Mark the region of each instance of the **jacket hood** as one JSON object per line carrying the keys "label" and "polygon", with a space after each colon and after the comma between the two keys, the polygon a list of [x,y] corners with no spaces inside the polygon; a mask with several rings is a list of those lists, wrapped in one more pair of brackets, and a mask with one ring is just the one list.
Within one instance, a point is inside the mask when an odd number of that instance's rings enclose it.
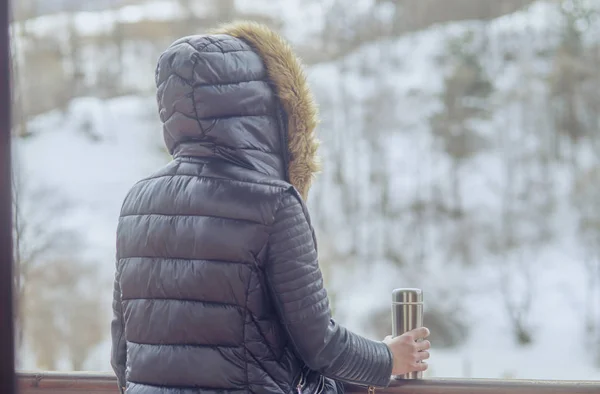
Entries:
{"label": "jacket hood", "polygon": [[160,57],[156,71],[157,99],[167,147],[172,155],[215,157],[283,179],[292,184],[306,200],[313,177],[319,169],[317,154],[318,144],[315,131],[318,121],[318,111],[301,63],[287,42],[271,29],[259,23],[242,21],[221,26],[208,35],[184,37],[171,45]]}

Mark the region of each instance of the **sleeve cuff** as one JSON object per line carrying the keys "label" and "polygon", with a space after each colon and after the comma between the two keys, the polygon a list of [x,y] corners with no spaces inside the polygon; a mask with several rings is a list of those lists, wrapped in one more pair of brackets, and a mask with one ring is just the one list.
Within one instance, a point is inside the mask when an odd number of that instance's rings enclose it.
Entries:
{"label": "sleeve cuff", "polygon": [[385,343],[373,341],[374,352],[380,360],[380,362],[375,362],[372,371],[373,375],[371,377],[372,384],[370,385],[380,388],[387,388],[390,384],[393,367],[393,355],[390,349]]}
{"label": "sleeve cuff", "polygon": [[378,341],[374,341],[351,333],[349,343],[344,353],[341,358],[341,366],[335,375],[342,380],[350,383],[367,386],[373,386],[377,388],[387,388],[390,383],[393,364],[393,357],[391,351],[385,343]]}
{"label": "sleeve cuff", "polygon": [[381,346],[385,348],[387,352],[388,356],[388,360],[387,365],[386,374],[385,378],[386,382],[384,386],[381,387],[387,388],[389,385],[391,381],[393,368],[393,355],[390,348],[384,343],[380,342]]}

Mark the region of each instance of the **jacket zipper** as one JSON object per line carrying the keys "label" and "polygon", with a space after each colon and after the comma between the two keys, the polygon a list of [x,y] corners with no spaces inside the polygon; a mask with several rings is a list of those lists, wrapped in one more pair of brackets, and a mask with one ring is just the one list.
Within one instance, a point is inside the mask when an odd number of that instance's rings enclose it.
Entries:
{"label": "jacket zipper", "polygon": [[301,372],[299,381],[296,388],[297,388],[297,394],[302,394],[302,391],[304,384],[305,377],[303,372]]}
{"label": "jacket zipper", "polygon": [[375,392],[376,389],[385,389],[385,387],[381,386],[377,386],[365,384],[360,384],[353,381],[346,380],[342,379],[336,378],[336,380],[341,382],[346,383],[357,386],[365,387],[367,388],[369,393],[371,394]]}
{"label": "jacket zipper", "polygon": [[[297,386],[296,385],[297,390],[297,394],[303,394],[302,389],[304,388],[305,380],[305,373],[301,372]],[[324,385],[324,378],[321,374],[319,385],[317,386],[317,390],[315,394],[319,394],[323,391]],[[366,387],[368,394],[375,394],[377,389],[383,389],[383,387],[379,387],[371,385]],[[337,379],[340,381],[355,385],[358,385],[355,383],[350,381],[346,381],[341,379]]]}
{"label": "jacket zipper", "polygon": [[325,377],[322,375],[320,375],[320,388],[318,388],[317,393],[317,394],[321,394],[324,388],[325,384]]}
{"label": "jacket zipper", "polygon": [[[304,381],[306,380],[305,373],[301,373],[299,382],[298,383],[296,387],[297,389],[297,394],[303,394],[302,391],[306,382]],[[317,386],[316,392],[311,394],[321,394],[324,388],[325,383],[324,380],[324,376],[320,374],[319,382]]]}

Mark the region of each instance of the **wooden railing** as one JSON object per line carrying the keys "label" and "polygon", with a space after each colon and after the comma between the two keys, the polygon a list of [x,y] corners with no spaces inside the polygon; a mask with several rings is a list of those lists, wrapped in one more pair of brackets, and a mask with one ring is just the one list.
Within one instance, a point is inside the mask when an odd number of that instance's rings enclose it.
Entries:
{"label": "wooden railing", "polygon": [[[400,381],[392,381],[389,388],[377,391],[377,393],[386,394],[600,394],[600,381],[544,381],[522,380],[452,379],[426,379],[422,380]],[[118,391],[115,377],[108,373],[38,373],[20,372],[18,376],[18,388],[20,394],[116,394]],[[367,393],[366,387],[346,386],[346,393]]]}

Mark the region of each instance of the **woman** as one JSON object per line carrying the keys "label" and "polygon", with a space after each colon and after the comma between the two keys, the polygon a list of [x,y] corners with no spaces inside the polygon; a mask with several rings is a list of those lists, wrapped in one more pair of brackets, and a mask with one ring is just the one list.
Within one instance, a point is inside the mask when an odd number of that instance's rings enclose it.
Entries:
{"label": "woman", "polygon": [[342,392],[341,382],[377,387],[387,387],[390,376],[427,368],[429,342],[419,340],[429,335],[425,328],[380,343],[352,333],[332,320],[318,262],[316,241],[305,204],[312,178],[317,169],[315,127],[317,123],[317,111],[300,63],[287,43],[267,27],[253,23],[239,23],[223,27],[212,35],[184,37],[171,45],[160,57],[156,71],[157,95],[166,144],[175,159],[167,166],[133,186],[123,204],[117,234],[117,264],[115,277],[112,364],[120,385],[128,394],[213,392],[282,393]]}

